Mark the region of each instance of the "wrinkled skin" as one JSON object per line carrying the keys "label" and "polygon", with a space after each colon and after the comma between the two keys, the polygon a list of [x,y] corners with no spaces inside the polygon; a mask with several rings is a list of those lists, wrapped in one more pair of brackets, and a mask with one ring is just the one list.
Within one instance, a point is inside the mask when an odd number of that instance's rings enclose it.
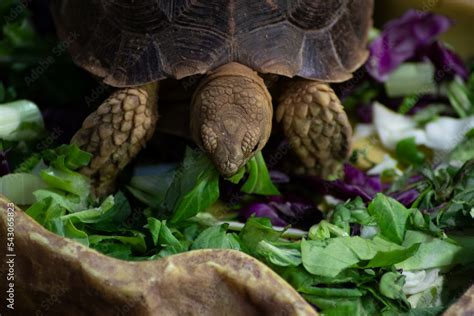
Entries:
{"label": "wrinkled skin", "polygon": [[205,79],[196,90],[193,99],[191,109],[191,128],[192,136],[197,144],[210,156],[220,173],[225,176],[230,176],[234,174],[257,152],[262,149],[268,140],[271,130],[273,112],[270,95],[267,90],[263,81],[256,73],[247,67],[236,63],[231,63],[219,68]]}

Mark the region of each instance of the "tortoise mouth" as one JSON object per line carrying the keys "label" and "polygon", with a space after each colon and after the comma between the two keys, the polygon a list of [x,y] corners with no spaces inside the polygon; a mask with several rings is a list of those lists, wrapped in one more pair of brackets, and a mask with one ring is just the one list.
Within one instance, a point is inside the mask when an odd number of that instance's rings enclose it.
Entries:
{"label": "tortoise mouth", "polygon": [[220,143],[217,147],[215,152],[213,153],[211,157],[214,162],[214,164],[220,173],[225,177],[229,177],[233,175],[238,172],[241,167],[245,165],[246,161],[248,160],[240,150],[230,144]]}
{"label": "tortoise mouth", "polygon": [[231,160],[227,161],[223,161],[217,162],[215,164],[219,172],[225,177],[230,177],[237,173],[242,166],[246,164],[244,160],[237,161]]}

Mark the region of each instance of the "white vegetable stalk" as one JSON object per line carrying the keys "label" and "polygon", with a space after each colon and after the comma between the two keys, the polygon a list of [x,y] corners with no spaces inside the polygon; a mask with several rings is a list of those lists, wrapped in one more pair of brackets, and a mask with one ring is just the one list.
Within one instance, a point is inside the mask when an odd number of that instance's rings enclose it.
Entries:
{"label": "white vegetable stalk", "polygon": [[434,66],[430,63],[403,63],[393,72],[385,83],[386,91],[389,97],[398,97],[410,95],[420,95],[424,94],[435,93],[437,90],[436,84],[434,80]]}
{"label": "white vegetable stalk", "polygon": [[30,205],[37,201],[33,194],[36,190],[43,189],[48,186],[42,181],[40,177],[32,174],[22,173],[13,173],[0,177],[0,194],[7,196],[13,202],[18,205]]}
{"label": "white vegetable stalk", "polygon": [[33,102],[25,100],[17,101],[0,105],[0,139],[12,141],[30,140],[39,137],[38,132],[44,128],[44,122],[40,111],[36,105]]}
{"label": "white vegetable stalk", "polygon": [[[284,230],[286,229],[283,227],[273,226],[273,229],[277,231],[281,231],[286,230],[283,232],[282,237],[287,238],[302,238],[307,236],[309,232],[298,229],[291,228]],[[237,231],[241,231],[245,224],[243,223],[231,221],[221,221],[223,222],[218,222],[219,225],[225,224],[229,225],[228,229],[230,230]]]}
{"label": "white vegetable stalk", "polygon": [[414,136],[416,144],[420,145],[424,145],[434,150],[436,154],[440,157],[451,151],[464,139],[464,135],[471,129],[474,128],[474,116],[470,116],[463,119],[459,119],[448,117],[440,117],[435,121],[429,123],[423,128],[418,127],[414,119],[392,111],[376,101],[374,104],[374,126],[379,137],[384,146],[389,149],[395,149],[397,143],[403,139]]}
{"label": "white vegetable stalk", "polygon": [[398,162],[387,154],[386,153],[383,157],[383,161],[378,164],[369,170],[367,172],[368,175],[379,175],[383,173],[384,171],[389,170],[394,170],[397,175],[401,175],[403,174],[401,170],[397,168],[397,166]]}
{"label": "white vegetable stalk", "polygon": [[403,271],[402,274],[406,277],[405,284],[403,288],[403,292],[409,295],[419,293],[424,291],[432,287],[433,287],[434,282],[438,279],[440,270],[441,269],[436,268],[432,269],[413,271]]}

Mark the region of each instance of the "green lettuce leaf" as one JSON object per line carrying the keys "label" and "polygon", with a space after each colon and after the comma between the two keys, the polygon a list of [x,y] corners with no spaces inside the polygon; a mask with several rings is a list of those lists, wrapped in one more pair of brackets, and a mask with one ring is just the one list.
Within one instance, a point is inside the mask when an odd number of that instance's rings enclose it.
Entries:
{"label": "green lettuce leaf", "polygon": [[219,198],[219,175],[217,171],[205,154],[199,151],[194,151],[187,149],[184,161],[181,167],[175,172],[173,181],[166,193],[165,199],[162,207],[173,212],[169,223],[176,223],[191,217],[204,210],[214,203]]}
{"label": "green lettuce leaf", "polygon": [[9,200],[18,205],[29,205],[33,204],[36,200],[33,192],[37,190],[46,188],[48,186],[36,175],[25,173],[13,173],[0,177],[0,193],[4,195],[9,198]]}
{"label": "green lettuce leaf", "polygon": [[387,267],[400,262],[414,255],[418,251],[419,244],[415,244],[404,247],[377,237],[372,240],[355,236],[353,237],[340,237],[323,240],[304,240],[301,242],[302,260],[303,264],[307,271],[315,275],[326,277],[335,277],[344,270],[353,267],[368,268]]}
{"label": "green lettuce leaf", "polygon": [[280,195],[280,193],[276,187],[272,182],[270,176],[261,152],[259,151],[254,157],[250,159],[246,166],[249,174],[248,178],[242,187],[241,190],[246,193],[251,193],[265,195]]}
{"label": "green lettuce leaf", "polygon": [[246,223],[239,235],[240,241],[241,239],[242,250],[251,254],[254,254],[260,241],[264,240],[269,241],[277,241],[280,237],[282,233],[277,231],[273,229],[270,219],[263,217],[251,217]]}
{"label": "green lettuce leaf", "polygon": [[208,228],[199,234],[191,246],[191,250],[200,249],[231,249],[240,250],[240,245],[236,235],[227,233],[228,224],[222,224],[224,225],[213,226]]}
{"label": "green lettuce leaf", "polygon": [[394,199],[379,193],[370,203],[368,207],[369,212],[375,219],[380,229],[382,235],[389,240],[399,244],[403,243],[407,220],[412,212],[404,207],[403,205]]}
{"label": "green lettuce leaf", "polygon": [[437,238],[433,238],[430,236],[420,232],[411,231],[407,231],[407,236],[404,245],[407,246],[412,246],[415,242],[420,243],[419,250],[414,255],[399,263],[395,264],[396,269],[411,270],[420,270],[424,269],[445,267],[452,266],[457,260],[462,252],[462,247],[451,242]]}
{"label": "green lettuce leaf", "polygon": [[301,252],[298,244],[282,243],[274,243],[261,240],[258,244],[256,248],[256,254],[264,258],[269,262],[275,265],[284,267],[291,266],[297,266],[301,264]]}

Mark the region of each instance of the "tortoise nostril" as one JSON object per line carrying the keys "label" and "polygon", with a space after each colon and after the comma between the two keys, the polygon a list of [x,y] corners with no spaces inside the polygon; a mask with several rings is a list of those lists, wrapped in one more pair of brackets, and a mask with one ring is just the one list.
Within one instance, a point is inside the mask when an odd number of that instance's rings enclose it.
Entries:
{"label": "tortoise nostril", "polygon": [[228,168],[231,172],[236,169],[237,169],[237,165],[236,164],[232,162],[228,162]]}

